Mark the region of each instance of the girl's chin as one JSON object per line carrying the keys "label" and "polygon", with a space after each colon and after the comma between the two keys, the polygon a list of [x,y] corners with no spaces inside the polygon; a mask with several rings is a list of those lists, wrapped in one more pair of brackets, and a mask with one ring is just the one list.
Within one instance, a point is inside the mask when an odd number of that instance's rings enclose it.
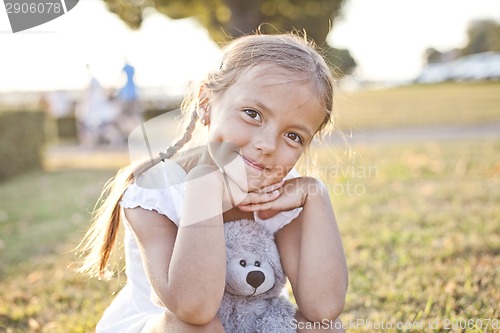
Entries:
{"label": "girl's chin", "polygon": [[246,191],[250,192],[258,190],[270,185],[275,184],[281,181],[283,177],[278,177],[274,175],[263,173],[248,172],[248,170],[243,173],[239,170],[236,172],[230,169],[231,170],[227,170],[227,175],[242,189],[244,189],[246,184]]}
{"label": "girl's chin", "polygon": [[250,192],[261,189],[262,188],[279,182],[282,180],[279,178],[271,178],[268,176],[263,178],[261,177],[251,177],[253,176],[247,174],[248,190]]}

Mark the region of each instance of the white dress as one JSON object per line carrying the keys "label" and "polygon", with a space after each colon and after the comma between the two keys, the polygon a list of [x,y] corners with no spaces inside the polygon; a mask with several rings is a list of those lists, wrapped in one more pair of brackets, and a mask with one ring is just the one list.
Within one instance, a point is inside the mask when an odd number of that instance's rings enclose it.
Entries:
{"label": "white dress", "polygon": [[[145,273],[136,239],[128,223],[124,219],[125,233],[124,243],[126,263],[125,271],[127,278],[127,282],[110,305],[105,311],[96,328],[96,333],[138,333],[152,317],[160,315],[164,312],[164,309],[155,305],[152,300],[152,290]],[[178,226],[181,217],[184,188],[183,184],[186,174],[182,168],[174,162],[166,160],[149,171],[135,183],[128,187],[120,203],[123,208],[131,208],[140,207],[150,210],[154,210],[166,216]],[[302,209],[298,208],[290,211],[280,213],[264,221],[254,214],[255,221],[263,224],[270,231],[274,233],[297,217]],[[286,178],[298,177],[297,171],[292,171]]]}

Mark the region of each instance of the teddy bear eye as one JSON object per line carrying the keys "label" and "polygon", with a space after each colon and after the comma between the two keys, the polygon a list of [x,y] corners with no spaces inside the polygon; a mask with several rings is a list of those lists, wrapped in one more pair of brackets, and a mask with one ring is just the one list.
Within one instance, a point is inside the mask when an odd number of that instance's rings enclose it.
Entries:
{"label": "teddy bear eye", "polygon": [[262,264],[258,261],[257,260],[254,264],[255,267],[260,267],[261,265]]}
{"label": "teddy bear eye", "polygon": [[246,267],[246,263],[247,264],[245,260],[240,260],[240,262],[239,262],[242,267]]}

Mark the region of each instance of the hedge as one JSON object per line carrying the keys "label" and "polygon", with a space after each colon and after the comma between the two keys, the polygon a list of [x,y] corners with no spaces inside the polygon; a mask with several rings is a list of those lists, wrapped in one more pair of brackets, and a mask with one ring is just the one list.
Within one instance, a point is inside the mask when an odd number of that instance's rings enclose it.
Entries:
{"label": "hedge", "polygon": [[41,111],[2,111],[0,114],[0,181],[27,171],[41,168],[42,164],[43,145],[45,138],[45,114]]}

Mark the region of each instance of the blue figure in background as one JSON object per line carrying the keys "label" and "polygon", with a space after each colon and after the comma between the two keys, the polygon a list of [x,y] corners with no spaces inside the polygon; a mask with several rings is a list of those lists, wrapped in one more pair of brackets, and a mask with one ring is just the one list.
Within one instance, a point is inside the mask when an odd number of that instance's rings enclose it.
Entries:
{"label": "blue figure in background", "polygon": [[138,100],[137,88],[134,81],[135,69],[132,65],[126,63],[123,68],[123,72],[126,74],[126,81],[127,79],[125,86],[120,90],[119,94],[119,98],[125,101],[134,101]]}
{"label": "blue figure in background", "polygon": [[118,125],[122,133],[124,141],[126,139],[132,130],[139,126],[142,120],[142,108],[139,99],[137,86],[134,81],[135,68],[127,62],[126,62],[122,70],[126,76],[126,83],[120,90],[117,97],[121,106],[121,113],[118,121]]}

